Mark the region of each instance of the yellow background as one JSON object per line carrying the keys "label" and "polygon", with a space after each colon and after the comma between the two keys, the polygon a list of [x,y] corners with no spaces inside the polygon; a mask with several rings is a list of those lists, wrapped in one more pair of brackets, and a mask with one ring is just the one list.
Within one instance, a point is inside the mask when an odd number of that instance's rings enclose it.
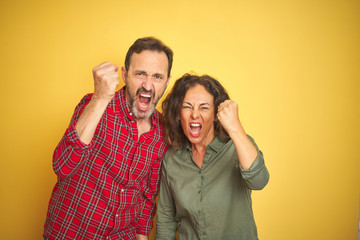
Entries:
{"label": "yellow background", "polygon": [[253,136],[263,151],[271,177],[270,182],[264,190],[253,193],[253,207],[260,238],[266,240],[357,239],[359,203],[360,147],[359,111],[360,69],[360,2],[353,0],[317,0],[199,1],[191,0],[115,1],[23,1],[1,0],[0,5],[0,108],[1,114],[0,163],[1,205],[0,239],[41,239],[49,198],[56,179],[51,166],[52,152],[65,131],[75,107],[84,94],[93,91],[91,67],[107,60],[122,66],[128,48],[138,37],[155,36],[161,39],[175,51],[171,85],[185,72],[214,75],[228,90],[230,95],[239,105],[241,121],[249,134]]}

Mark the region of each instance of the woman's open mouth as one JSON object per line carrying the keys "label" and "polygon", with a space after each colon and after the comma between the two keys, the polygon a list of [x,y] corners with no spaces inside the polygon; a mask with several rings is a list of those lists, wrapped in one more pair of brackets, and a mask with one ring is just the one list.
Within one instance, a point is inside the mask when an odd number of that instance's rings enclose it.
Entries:
{"label": "woman's open mouth", "polygon": [[199,137],[201,133],[201,131],[202,125],[199,123],[190,123],[190,135],[193,137]]}

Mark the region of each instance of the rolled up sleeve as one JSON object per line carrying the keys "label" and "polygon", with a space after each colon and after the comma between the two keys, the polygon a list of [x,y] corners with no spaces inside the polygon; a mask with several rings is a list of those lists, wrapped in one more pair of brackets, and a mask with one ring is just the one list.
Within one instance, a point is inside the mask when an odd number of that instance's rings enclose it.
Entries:
{"label": "rolled up sleeve", "polygon": [[75,128],[75,125],[79,117],[87,104],[91,98],[91,94],[85,96],[77,106],[75,110],[69,126],[66,131],[56,148],[53,155],[53,168],[58,177],[63,178],[73,174],[87,157],[92,147],[92,144],[87,145],[80,140],[77,132]]}
{"label": "rolled up sleeve", "polygon": [[255,146],[258,152],[257,157],[250,168],[250,169],[246,170],[242,169],[240,165],[240,172],[248,187],[253,190],[260,190],[264,188],[267,184],[270,178],[269,173],[265,165],[263,154],[259,149],[252,137],[248,136],[249,138]]}

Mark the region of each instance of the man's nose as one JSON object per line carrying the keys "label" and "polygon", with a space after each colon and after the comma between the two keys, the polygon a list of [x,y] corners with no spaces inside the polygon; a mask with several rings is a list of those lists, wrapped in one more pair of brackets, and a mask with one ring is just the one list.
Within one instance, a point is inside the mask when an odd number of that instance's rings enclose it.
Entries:
{"label": "man's nose", "polygon": [[149,75],[143,80],[142,84],[143,88],[147,90],[148,91],[152,90],[152,77],[153,76]]}

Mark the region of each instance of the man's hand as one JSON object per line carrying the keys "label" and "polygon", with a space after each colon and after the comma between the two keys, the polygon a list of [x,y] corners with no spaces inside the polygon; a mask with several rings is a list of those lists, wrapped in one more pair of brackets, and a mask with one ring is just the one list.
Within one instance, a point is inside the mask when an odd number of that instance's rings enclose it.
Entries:
{"label": "man's hand", "polygon": [[144,235],[138,234],[136,234],[136,236],[137,240],[148,240],[148,237]]}
{"label": "man's hand", "polygon": [[94,93],[93,97],[97,99],[109,102],[114,97],[116,90],[116,89],[119,84],[119,73],[117,72],[119,68],[117,65],[112,64],[109,62],[105,62],[93,68],[94,88]]}
{"label": "man's hand", "polygon": [[79,137],[82,142],[86,144],[90,143],[94,135],[97,126],[107,106],[111,100],[115,96],[116,89],[119,83],[119,75],[118,71],[119,67],[108,62],[105,62],[93,68],[94,86],[94,93],[90,101],[80,116],[75,126]]}

